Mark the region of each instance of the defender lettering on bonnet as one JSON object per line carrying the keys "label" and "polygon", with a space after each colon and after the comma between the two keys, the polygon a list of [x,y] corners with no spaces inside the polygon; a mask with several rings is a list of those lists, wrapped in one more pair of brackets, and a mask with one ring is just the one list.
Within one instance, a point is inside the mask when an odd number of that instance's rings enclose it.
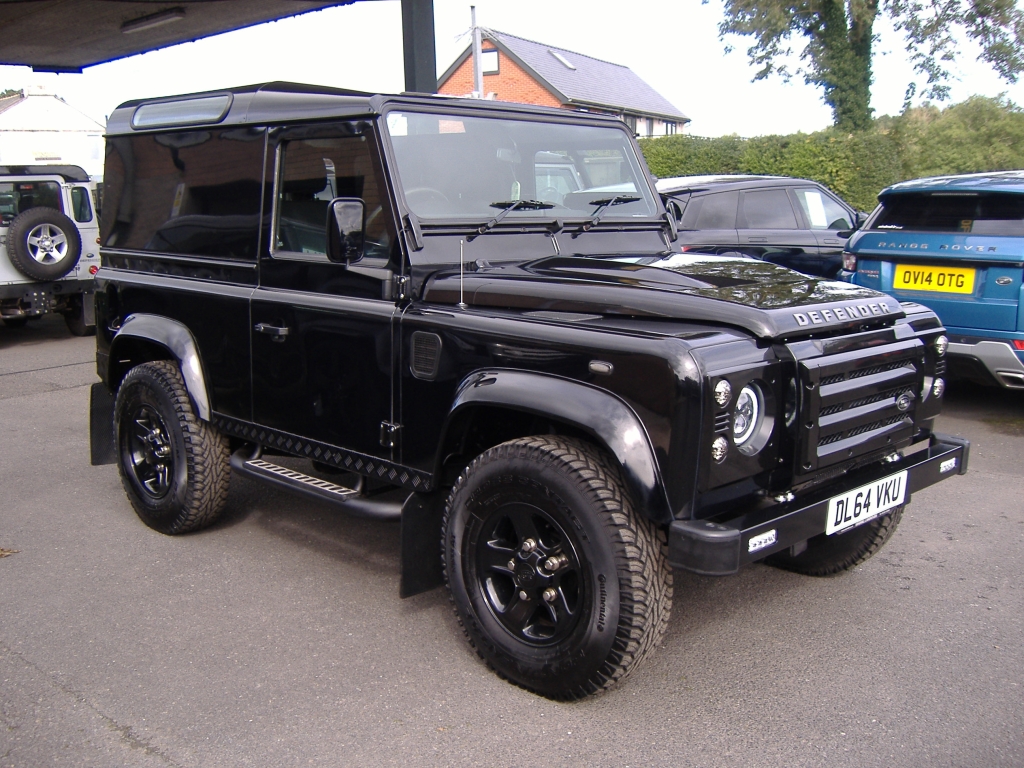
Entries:
{"label": "defender lettering on bonnet", "polygon": [[890,304],[884,301],[839,305],[826,309],[792,313],[799,326],[817,325],[839,321],[847,321],[898,312],[898,306],[894,309]]}

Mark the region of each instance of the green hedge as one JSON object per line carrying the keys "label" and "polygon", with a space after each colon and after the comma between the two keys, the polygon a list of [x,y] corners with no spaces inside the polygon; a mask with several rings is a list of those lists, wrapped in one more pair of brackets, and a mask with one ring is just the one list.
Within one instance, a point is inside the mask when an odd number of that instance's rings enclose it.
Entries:
{"label": "green hedge", "polygon": [[875,206],[879,190],[898,181],[930,175],[1024,168],[1024,111],[1002,98],[975,97],[942,110],[930,105],[906,111],[897,118],[878,118],[871,130],[852,134],[830,129],[812,134],[774,135],[747,139],[733,136],[712,139],[685,134],[639,141],[652,173],[659,177],[705,174],[763,174],[813,179],[826,185],[858,209],[869,211]]}

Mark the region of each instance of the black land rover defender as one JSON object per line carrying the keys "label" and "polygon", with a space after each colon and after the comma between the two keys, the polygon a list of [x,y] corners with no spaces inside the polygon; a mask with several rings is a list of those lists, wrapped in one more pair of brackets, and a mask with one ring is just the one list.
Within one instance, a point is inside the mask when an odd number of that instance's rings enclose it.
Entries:
{"label": "black land rover defender", "polygon": [[[806,277],[769,263],[678,252],[674,230],[626,126],[616,119],[483,101],[374,95],[285,83],[126,103],[109,118],[97,304],[99,383],[92,390],[92,461],[117,463],[129,500],[146,525],[171,535],[211,525],[225,507],[230,470],[376,518],[401,520],[401,591],[407,596],[445,582],[470,643],[499,675],[549,697],[575,699],[612,685],[653,649],[665,629],[672,598],[672,567],[722,576],[756,560],[812,575],[834,574],[866,560],[891,536],[912,493],[966,469],[968,442],[930,431],[942,401],[946,338],[934,313],[857,286]],[[572,187],[551,184],[554,171],[572,173]]]}

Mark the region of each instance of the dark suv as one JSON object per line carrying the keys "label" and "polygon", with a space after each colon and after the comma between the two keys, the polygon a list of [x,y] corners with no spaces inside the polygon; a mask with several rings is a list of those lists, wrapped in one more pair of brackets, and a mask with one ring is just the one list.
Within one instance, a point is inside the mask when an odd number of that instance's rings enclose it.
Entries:
{"label": "dark suv", "polygon": [[[123,104],[109,118],[97,309],[99,383],[92,390],[92,461],[117,463],[129,501],[146,525],[173,535],[213,524],[225,508],[230,470],[365,516],[401,522],[401,590],[405,596],[445,583],[472,646],[500,675],[549,697],[578,698],[612,685],[658,644],[672,606],[672,566],[720,576],[759,560],[807,574],[834,574],[866,560],[891,536],[912,493],[966,469],[967,442],[931,433],[942,402],[937,381],[946,341],[935,314],[859,286],[811,278],[760,261],[679,253],[674,230],[626,126],[618,119],[494,102],[364,94],[285,83]],[[568,165],[577,184],[557,201],[543,199],[544,180]]]}
{"label": "dark suv", "polygon": [[685,251],[725,254],[740,254],[778,264],[811,275],[836,278],[842,266],[842,251],[847,239],[866,216],[857,212],[822,185],[809,180],[769,176],[724,175],[720,176],[691,176],[660,179],[656,183],[668,209],[677,219],[680,243]]}

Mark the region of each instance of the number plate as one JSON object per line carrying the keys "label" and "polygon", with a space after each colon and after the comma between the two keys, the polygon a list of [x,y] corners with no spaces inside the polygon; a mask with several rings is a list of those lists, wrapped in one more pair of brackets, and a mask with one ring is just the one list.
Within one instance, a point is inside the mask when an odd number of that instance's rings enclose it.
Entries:
{"label": "number plate", "polygon": [[897,264],[893,282],[894,289],[965,294],[974,293],[975,275],[975,268],[923,266],[917,265]]}
{"label": "number plate", "polygon": [[831,535],[851,528],[874,518],[902,504],[905,500],[908,471],[900,472],[855,489],[829,500],[826,534]]}

